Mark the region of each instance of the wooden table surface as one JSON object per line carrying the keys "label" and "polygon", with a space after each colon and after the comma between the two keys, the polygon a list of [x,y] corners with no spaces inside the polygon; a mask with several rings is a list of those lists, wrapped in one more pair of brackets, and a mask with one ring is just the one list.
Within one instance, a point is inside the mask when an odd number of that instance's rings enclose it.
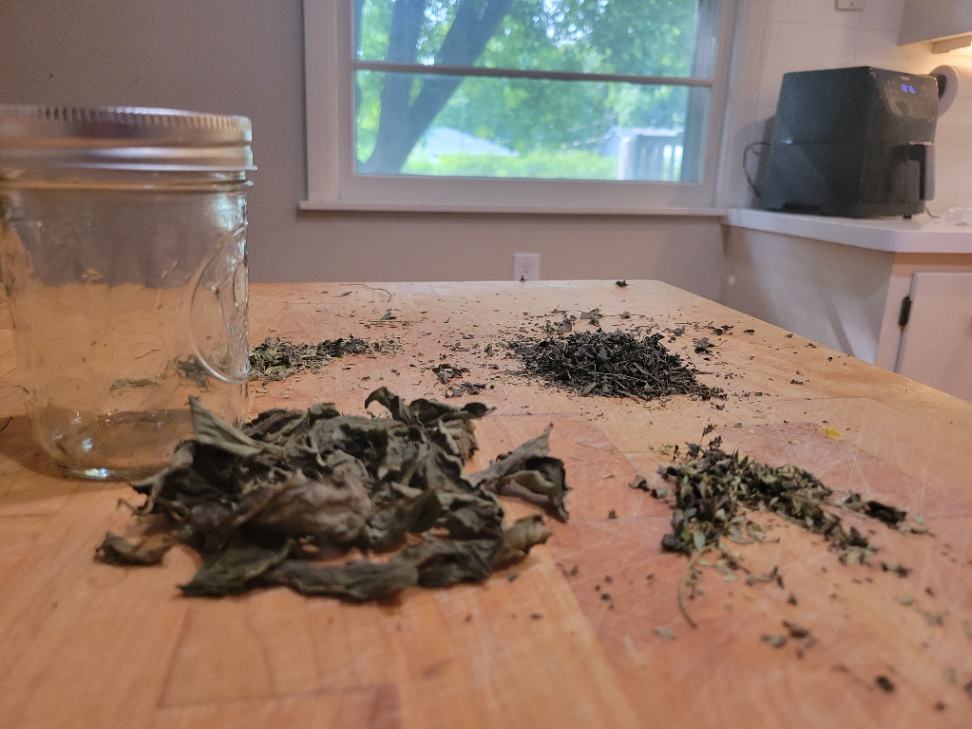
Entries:
{"label": "wooden table surface", "polygon": [[[483,585],[405,592],[397,605],[355,606],[274,589],[222,600],[182,599],[175,586],[194,573],[195,557],[179,547],[158,567],[125,570],[93,562],[93,551],[107,530],[122,531],[131,517],[115,506],[128,487],[60,479],[30,441],[16,376],[9,313],[0,307],[0,727],[251,727],[776,727],[972,727],[972,609],[972,406],[663,283],[632,280],[626,289],[602,282],[254,285],[251,300],[251,342],[270,334],[305,341],[350,334],[399,340],[397,352],[332,361],[321,372],[253,388],[252,411],[326,401],[360,413],[366,393],[382,383],[405,397],[445,395],[430,367],[443,360],[469,368],[469,380],[491,386],[477,398],[497,408],[476,425],[481,447],[474,468],[553,424],[552,449],[568,465],[570,520],[524,562]],[[670,459],[666,445],[699,440],[706,423],[732,447],[769,462],[799,464],[833,487],[887,500],[923,517],[935,536],[907,535],[867,524],[881,550],[873,561],[900,562],[912,570],[907,579],[870,567],[841,565],[819,540],[791,526],[776,525],[767,544],[740,548],[752,570],[778,567],[786,583],[748,586],[707,569],[701,584],[705,594],[687,604],[699,628],[690,629],[676,607],[676,589],[687,562],[658,548],[670,521],[667,504],[626,486],[640,472],[657,482],[656,467]],[[498,344],[515,333],[535,333],[555,308],[576,313],[596,307],[605,314],[602,326],[687,327],[672,346],[730,394],[724,403],[676,399],[651,403],[579,397],[520,378]],[[798,658],[796,644],[773,648],[760,637],[781,632],[784,618],[808,627],[817,641]],[[719,346],[708,362],[693,352],[692,339],[703,335]],[[735,327],[722,337],[704,330],[707,323]],[[878,674],[893,680],[892,694],[874,685]],[[512,515],[530,514],[530,507],[508,501]],[[396,319],[377,322],[388,309]]]}

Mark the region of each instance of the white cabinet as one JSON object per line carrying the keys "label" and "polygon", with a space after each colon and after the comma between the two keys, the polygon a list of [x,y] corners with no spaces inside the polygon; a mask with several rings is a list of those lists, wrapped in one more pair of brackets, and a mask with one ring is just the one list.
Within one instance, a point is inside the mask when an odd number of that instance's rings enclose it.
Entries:
{"label": "white cabinet", "polygon": [[898,44],[905,44],[926,41],[938,41],[948,38],[972,34],[972,0],[906,0]]}
{"label": "white cabinet", "polygon": [[[723,280],[720,301],[726,305],[972,402],[972,227],[951,226],[935,221],[847,220],[749,210],[730,210],[727,219]],[[907,299],[911,311],[903,318],[902,305]]]}
{"label": "white cabinet", "polygon": [[938,273],[923,272],[913,274],[909,297],[910,309],[902,334],[896,370],[900,373],[954,395],[972,401],[972,273]]}

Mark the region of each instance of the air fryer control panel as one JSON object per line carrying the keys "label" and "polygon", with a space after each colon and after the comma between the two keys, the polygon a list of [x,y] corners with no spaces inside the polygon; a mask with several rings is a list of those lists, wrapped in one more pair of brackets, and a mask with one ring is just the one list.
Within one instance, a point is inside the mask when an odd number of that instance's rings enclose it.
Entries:
{"label": "air fryer control panel", "polygon": [[885,72],[878,87],[889,108],[893,113],[918,120],[935,120],[938,114],[938,102],[937,83],[933,77]]}

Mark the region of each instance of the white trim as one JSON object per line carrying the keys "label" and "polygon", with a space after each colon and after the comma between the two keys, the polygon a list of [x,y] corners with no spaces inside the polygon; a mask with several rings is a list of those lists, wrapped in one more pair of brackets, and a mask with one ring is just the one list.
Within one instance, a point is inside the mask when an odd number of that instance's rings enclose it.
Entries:
{"label": "white trim", "polygon": [[353,70],[367,70],[383,72],[489,78],[512,78],[542,80],[618,82],[639,85],[663,85],[712,87],[714,81],[709,78],[699,78],[687,76],[650,76],[607,73],[528,69],[482,66],[455,66],[439,64],[403,63],[383,61],[368,61],[357,60],[352,62]]}
{"label": "white trim", "polygon": [[404,212],[427,213],[472,213],[541,215],[545,214],[654,216],[663,217],[701,217],[722,218],[728,213],[725,209],[705,207],[699,208],[654,207],[643,210],[624,208],[596,207],[571,207],[569,211],[553,210],[549,207],[518,206],[494,207],[453,205],[429,203],[425,204],[394,205],[383,203],[356,203],[336,201],[303,200],[298,203],[298,209],[302,211],[349,212]]}
{"label": "white trim", "polygon": [[338,171],[340,164],[341,151],[336,143],[339,128],[338,106],[332,102],[337,94],[337,75],[327,70],[338,66],[337,35],[337,5],[329,0],[305,0],[303,7],[304,42],[307,194],[310,199],[333,200],[338,198]]}
{"label": "white trim", "polygon": [[801,215],[751,209],[729,209],[726,215],[726,224],[730,226],[835,243],[889,253],[932,254],[972,254],[972,228],[936,221],[925,216],[910,220],[896,219],[858,219]]}
{"label": "white trim", "polygon": [[301,210],[388,210],[403,211],[568,213],[603,214],[670,214],[674,210],[699,210],[713,205],[726,98],[736,0],[724,0],[719,19],[718,54],[708,106],[709,121],[703,139],[702,181],[697,183],[669,183],[622,181],[555,180],[405,176],[360,176],[355,174],[352,109],[354,92],[351,3],[338,0],[303,0],[307,155],[307,200],[299,204]]}

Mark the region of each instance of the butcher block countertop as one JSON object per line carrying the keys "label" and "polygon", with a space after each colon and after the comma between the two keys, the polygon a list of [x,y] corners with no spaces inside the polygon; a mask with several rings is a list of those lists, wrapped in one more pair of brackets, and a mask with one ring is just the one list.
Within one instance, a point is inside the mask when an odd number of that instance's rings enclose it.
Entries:
{"label": "butcher block countertop", "polygon": [[[175,586],[191,578],[198,558],[184,547],[171,550],[161,566],[125,569],[96,563],[92,554],[107,531],[123,532],[132,517],[116,503],[133,495],[125,484],[96,484],[61,478],[34,446],[23,414],[8,310],[0,306],[0,728],[359,727],[426,729],[433,727],[972,727],[972,596],[972,405],[665,284],[652,281],[569,282],[252,285],[251,343],[270,335],[309,342],[349,334],[398,342],[391,352],[333,360],[318,373],[251,387],[252,411],[333,401],[345,412],[362,413],[365,395],[382,384],[404,397],[444,397],[447,389],[429,368],[443,360],[469,369],[468,381],[489,386],[474,398],[496,408],[476,425],[480,449],[470,467],[478,468],[552,424],[552,452],[567,463],[570,519],[524,561],[482,585],[406,591],[394,605],[353,605],[271,589],[219,600],[182,598]],[[671,516],[667,503],[627,486],[640,473],[659,485],[658,466],[671,461],[672,445],[699,441],[707,424],[731,448],[773,464],[798,464],[835,489],[887,501],[922,517],[933,535],[906,534],[848,515],[881,548],[870,566],[844,566],[819,538],[773,518],[766,543],[738,548],[754,573],[778,568],[783,584],[727,579],[714,569],[703,570],[702,594],[685,604],[697,628],[684,621],[675,597],[688,560],[659,550]],[[669,347],[693,362],[705,383],[726,389],[727,400],[705,402],[679,397],[652,403],[577,396],[522,378],[501,343],[518,334],[537,334],[542,323],[600,307],[603,327],[686,328]],[[761,636],[785,633],[783,619],[808,628],[815,641],[774,647]],[[693,339],[706,335],[715,346],[708,361],[694,351]],[[533,513],[530,505],[504,499],[512,517]],[[911,569],[907,578],[879,569],[881,560]],[[876,685],[878,675],[889,679],[891,692]],[[706,328],[733,325],[723,336]]]}

